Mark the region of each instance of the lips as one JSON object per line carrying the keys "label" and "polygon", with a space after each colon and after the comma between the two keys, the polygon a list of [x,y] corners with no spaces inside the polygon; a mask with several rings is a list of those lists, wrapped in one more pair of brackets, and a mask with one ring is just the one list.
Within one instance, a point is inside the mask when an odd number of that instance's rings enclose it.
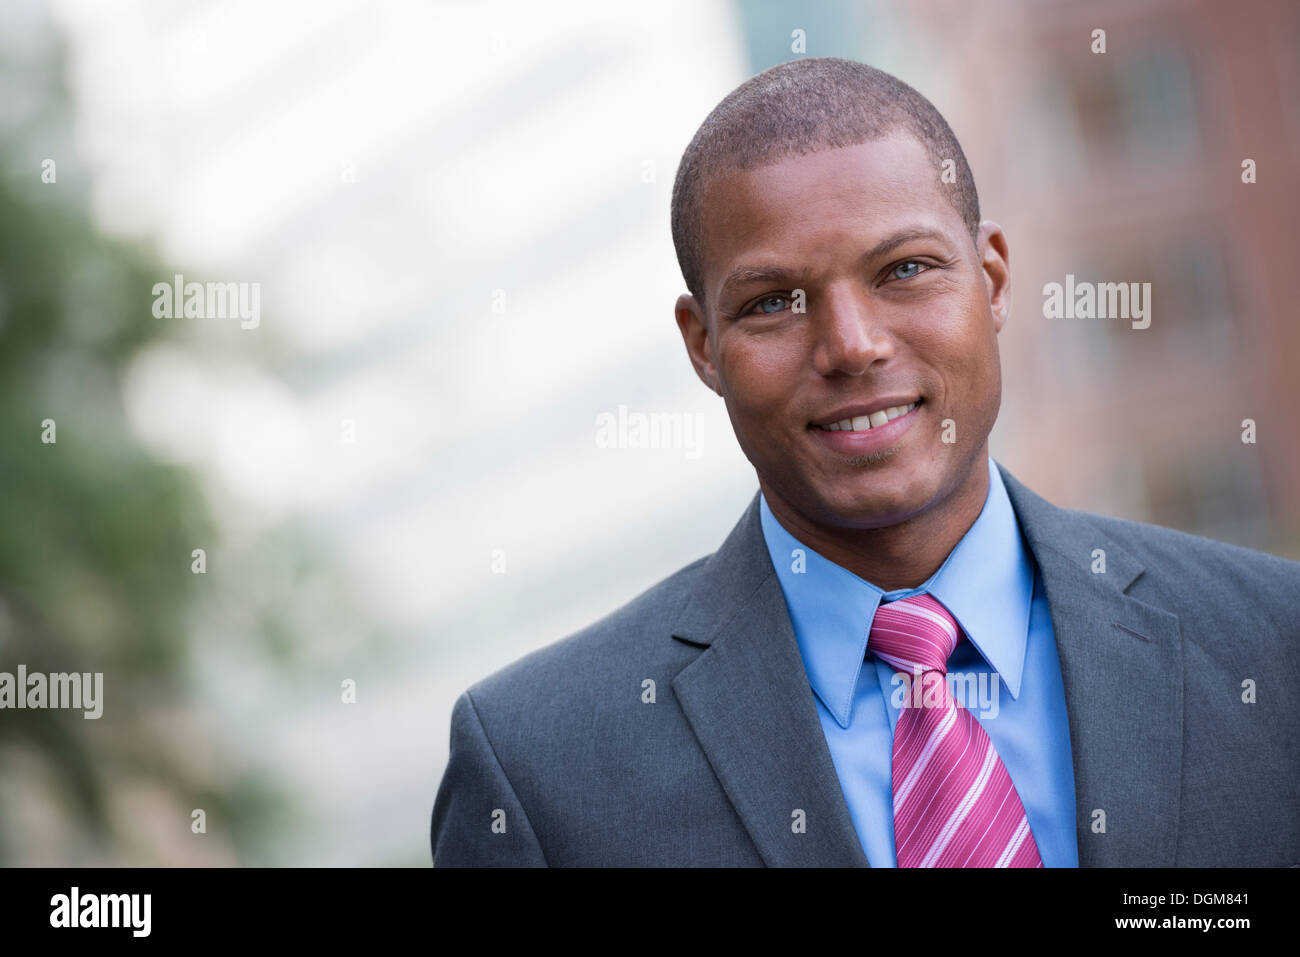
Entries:
{"label": "lips", "polygon": [[[880,460],[872,457],[883,455],[899,447],[915,429],[925,400],[917,399],[899,404],[886,405],[869,412],[861,412],[848,418],[848,429],[841,427],[843,420],[809,425],[808,434],[815,444],[837,456],[848,458],[855,469],[868,465],[880,468]],[[866,428],[854,428],[855,423]],[[872,424],[872,419],[881,424]]]}
{"label": "lips", "polygon": [[904,397],[875,400],[871,403],[844,407],[813,423],[813,427],[828,432],[844,431],[863,432],[886,425],[890,422],[907,414],[924,401],[919,396],[908,398]]}

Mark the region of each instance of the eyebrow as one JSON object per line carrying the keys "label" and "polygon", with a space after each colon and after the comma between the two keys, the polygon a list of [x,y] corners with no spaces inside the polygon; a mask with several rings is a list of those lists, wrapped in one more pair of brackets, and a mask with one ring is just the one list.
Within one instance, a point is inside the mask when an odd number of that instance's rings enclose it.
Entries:
{"label": "eyebrow", "polygon": [[[720,286],[719,299],[723,299],[736,287],[754,283],[783,283],[799,278],[804,274],[800,271],[793,271],[781,266],[755,265],[742,265],[729,274]],[[948,240],[947,235],[935,229],[918,227],[898,232],[880,242],[862,257],[863,261],[874,260],[909,242],[924,239]]]}

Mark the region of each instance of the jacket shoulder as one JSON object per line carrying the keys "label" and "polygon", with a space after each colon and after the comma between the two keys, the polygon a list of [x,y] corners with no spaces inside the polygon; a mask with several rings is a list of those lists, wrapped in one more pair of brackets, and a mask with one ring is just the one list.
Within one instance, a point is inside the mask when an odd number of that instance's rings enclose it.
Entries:
{"label": "jacket shoulder", "polygon": [[1117,543],[1145,565],[1146,574],[1171,583],[1190,583],[1210,576],[1252,593],[1300,587],[1300,563],[1270,553],[1235,545],[1163,526],[1089,513],[1077,513],[1084,515]]}
{"label": "jacket shoulder", "polygon": [[1201,650],[1203,668],[1207,659],[1217,660],[1232,673],[1292,655],[1300,644],[1300,563],[1271,554],[1164,527],[1117,518],[1090,515],[1091,522],[1110,542],[1141,564],[1142,570],[1126,590],[1127,595],[1178,616],[1183,639]]}

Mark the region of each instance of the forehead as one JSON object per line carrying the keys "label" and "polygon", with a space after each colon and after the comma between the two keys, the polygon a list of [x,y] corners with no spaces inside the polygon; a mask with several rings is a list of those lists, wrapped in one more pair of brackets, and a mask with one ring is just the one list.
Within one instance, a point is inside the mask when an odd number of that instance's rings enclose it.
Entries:
{"label": "forehead", "polygon": [[960,236],[965,224],[943,190],[957,187],[941,185],[940,171],[918,139],[899,130],[889,136],[855,145],[793,156],[750,170],[725,173],[710,183],[701,200],[701,217],[705,280],[710,292],[721,277],[736,266],[755,259],[788,261],[793,268],[809,264],[800,260],[824,257],[828,251],[868,248],[896,230],[924,226]]}

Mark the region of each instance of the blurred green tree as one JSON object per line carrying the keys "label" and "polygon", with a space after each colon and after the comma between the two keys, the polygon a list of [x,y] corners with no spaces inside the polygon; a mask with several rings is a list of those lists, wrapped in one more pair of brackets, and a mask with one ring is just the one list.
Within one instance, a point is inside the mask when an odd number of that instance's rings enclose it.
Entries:
{"label": "blurred green tree", "polygon": [[[0,514],[0,672],[103,672],[105,708],[100,720],[85,720],[77,710],[0,710],[0,864],[233,863],[254,855],[286,800],[262,772],[237,768],[210,728],[201,727],[184,706],[192,646],[186,613],[201,577],[190,573],[195,542],[214,543],[218,535],[196,480],[186,470],[158,461],[129,433],[121,396],[121,378],[132,355],[172,327],[152,319],[147,291],[167,271],[139,249],[96,233],[88,219],[85,187],[66,187],[76,162],[61,163],[55,183],[43,182],[38,152],[57,130],[66,144],[67,112],[57,49],[25,49],[20,63],[0,61],[0,89],[21,92],[0,115]],[[191,809],[205,810],[208,832],[200,838],[191,834]],[[56,442],[42,442],[44,420],[54,420]]]}

